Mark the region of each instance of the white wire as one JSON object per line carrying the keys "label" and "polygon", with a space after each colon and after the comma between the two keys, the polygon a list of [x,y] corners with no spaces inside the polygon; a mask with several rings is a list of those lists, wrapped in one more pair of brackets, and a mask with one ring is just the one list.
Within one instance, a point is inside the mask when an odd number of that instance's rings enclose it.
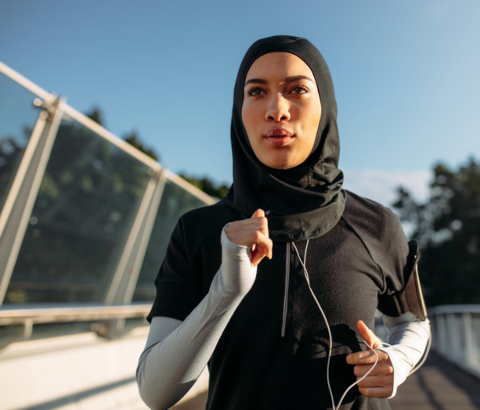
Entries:
{"label": "white wire", "polygon": [[431,347],[431,335],[428,339],[426,348],[420,361],[415,365],[411,358],[407,357],[401,350],[396,348],[396,347],[384,342],[382,342],[382,344],[395,350],[402,354],[403,357],[409,360],[406,360],[412,368],[409,373],[407,377],[408,377],[414,373],[423,365],[426,360]]}
{"label": "white wire", "polygon": [[303,262],[294,241],[292,244],[303,267],[306,280],[310,291],[324,319],[327,329],[329,336],[329,348],[327,362],[327,383],[332,403],[332,408],[335,410],[339,409],[343,400],[350,389],[366,378],[378,363],[378,355],[376,351],[365,341],[364,341],[367,346],[372,350],[376,357],[375,362],[365,375],[355,382],[348,387],[343,394],[339,402],[338,406],[335,405],[333,394],[330,383],[329,372],[331,353],[333,347],[333,343],[331,331],[325,314],[322,308],[311,287],[309,276],[308,272],[305,265],[306,261],[306,257],[309,241],[308,239],[305,249],[305,253]]}

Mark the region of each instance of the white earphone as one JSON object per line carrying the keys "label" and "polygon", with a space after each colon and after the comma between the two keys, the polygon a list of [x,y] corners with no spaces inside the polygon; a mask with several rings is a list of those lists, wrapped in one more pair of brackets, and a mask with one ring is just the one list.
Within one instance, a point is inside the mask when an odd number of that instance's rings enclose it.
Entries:
{"label": "white earphone", "polygon": [[292,244],[304,269],[305,277],[310,291],[323,317],[326,324],[329,337],[329,348],[327,362],[327,382],[332,404],[333,410],[338,410],[340,407],[346,395],[350,389],[366,378],[378,363],[378,354],[365,340],[365,344],[372,350],[376,357],[375,362],[365,375],[355,382],[348,387],[343,394],[337,406],[335,404],[332,390],[330,385],[329,372],[331,353],[333,343],[331,331],[325,314],[312,289],[310,283],[308,272],[305,265],[307,249],[308,249],[309,240],[307,240],[305,251],[304,259],[301,258],[297,248],[292,241]]}

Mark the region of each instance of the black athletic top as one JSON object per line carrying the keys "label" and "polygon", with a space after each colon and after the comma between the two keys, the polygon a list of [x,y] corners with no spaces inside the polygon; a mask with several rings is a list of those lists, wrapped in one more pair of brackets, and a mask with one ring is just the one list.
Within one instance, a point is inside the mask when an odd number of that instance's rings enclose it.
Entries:
{"label": "black athletic top", "polygon": [[[272,260],[265,259],[259,264],[255,283],[235,312],[218,343],[209,363],[210,380],[207,410],[332,409],[327,385],[326,370],[329,341],[325,323],[309,291],[298,256],[289,243],[274,243]],[[356,329],[357,320],[362,320],[373,330],[375,309],[382,309],[382,299],[403,288],[409,248],[398,218],[388,208],[347,191],[342,191],[346,199],[345,209],[340,220],[327,234],[310,240],[305,261],[312,287],[324,311],[332,331],[333,345],[330,369],[330,380],[336,404],[348,386],[356,380],[352,365],[346,364],[346,355],[366,348]],[[190,211],[181,217],[173,233],[165,258],[155,282],[157,295],[148,318],[163,316],[184,320],[208,292],[210,284],[221,264],[221,232],[226,223],[241,219],[241,215],[221,200],[217,204]],[[360,394],[355,386],[343,401],[342,409],[390,409],[388,400],[369,398]],[[295,244],[303,259],[306,241],[297,241]]]}

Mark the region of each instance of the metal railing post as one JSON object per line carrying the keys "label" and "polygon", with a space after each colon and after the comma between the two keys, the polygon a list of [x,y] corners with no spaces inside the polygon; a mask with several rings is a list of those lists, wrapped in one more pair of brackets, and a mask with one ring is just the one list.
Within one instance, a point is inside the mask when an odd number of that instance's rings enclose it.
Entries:
{"label": "metal railing post", "polygon": [[[141,203],[121,257],[105,299],[105,304],[127,303],[131,302],[149,241],[151,235],[166,182],[166,178],[161,171],[150,170],[151,177]],[[108,337],[113,337],[122,333],[126,319],[118,319],[108,324]]]}
{"label": "metal railing post", "polygon": [[59,97],[52,103],[45,101],[41,107],[45,109],[41,113],[28,144],[7,198],[0,219],[0,306],[3,302],[17,258],[45,170],[63,113],[64,99]]}
{"label": "metal railing post", "polygon": [[475,338],[473,334],[473,326],[472,315],[469,313],[463,313],[463,318],[465,326],[465,341],[466,345],[465,354],[465,358],[466,364],[474,364],[474,365],[478,364],[478,353]]}

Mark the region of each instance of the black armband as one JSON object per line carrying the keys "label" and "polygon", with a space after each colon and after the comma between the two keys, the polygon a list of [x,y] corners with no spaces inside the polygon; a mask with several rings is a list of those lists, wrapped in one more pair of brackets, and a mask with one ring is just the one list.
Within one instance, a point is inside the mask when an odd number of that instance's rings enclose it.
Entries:
{"label": "black armband", "polygon": [[379,308],[381,312],[388,316],[397,317],[406,312],[411,312],[416,316],[423,321],[427,318],[427,312],[421,288],[418,271],[419,249],[418,243],[415,239],[408,242],[409,248],[409,253],[407,261],[406,276],[404,281],[405,285],[403,289],[389,296],[380,296],[379,301]]}

